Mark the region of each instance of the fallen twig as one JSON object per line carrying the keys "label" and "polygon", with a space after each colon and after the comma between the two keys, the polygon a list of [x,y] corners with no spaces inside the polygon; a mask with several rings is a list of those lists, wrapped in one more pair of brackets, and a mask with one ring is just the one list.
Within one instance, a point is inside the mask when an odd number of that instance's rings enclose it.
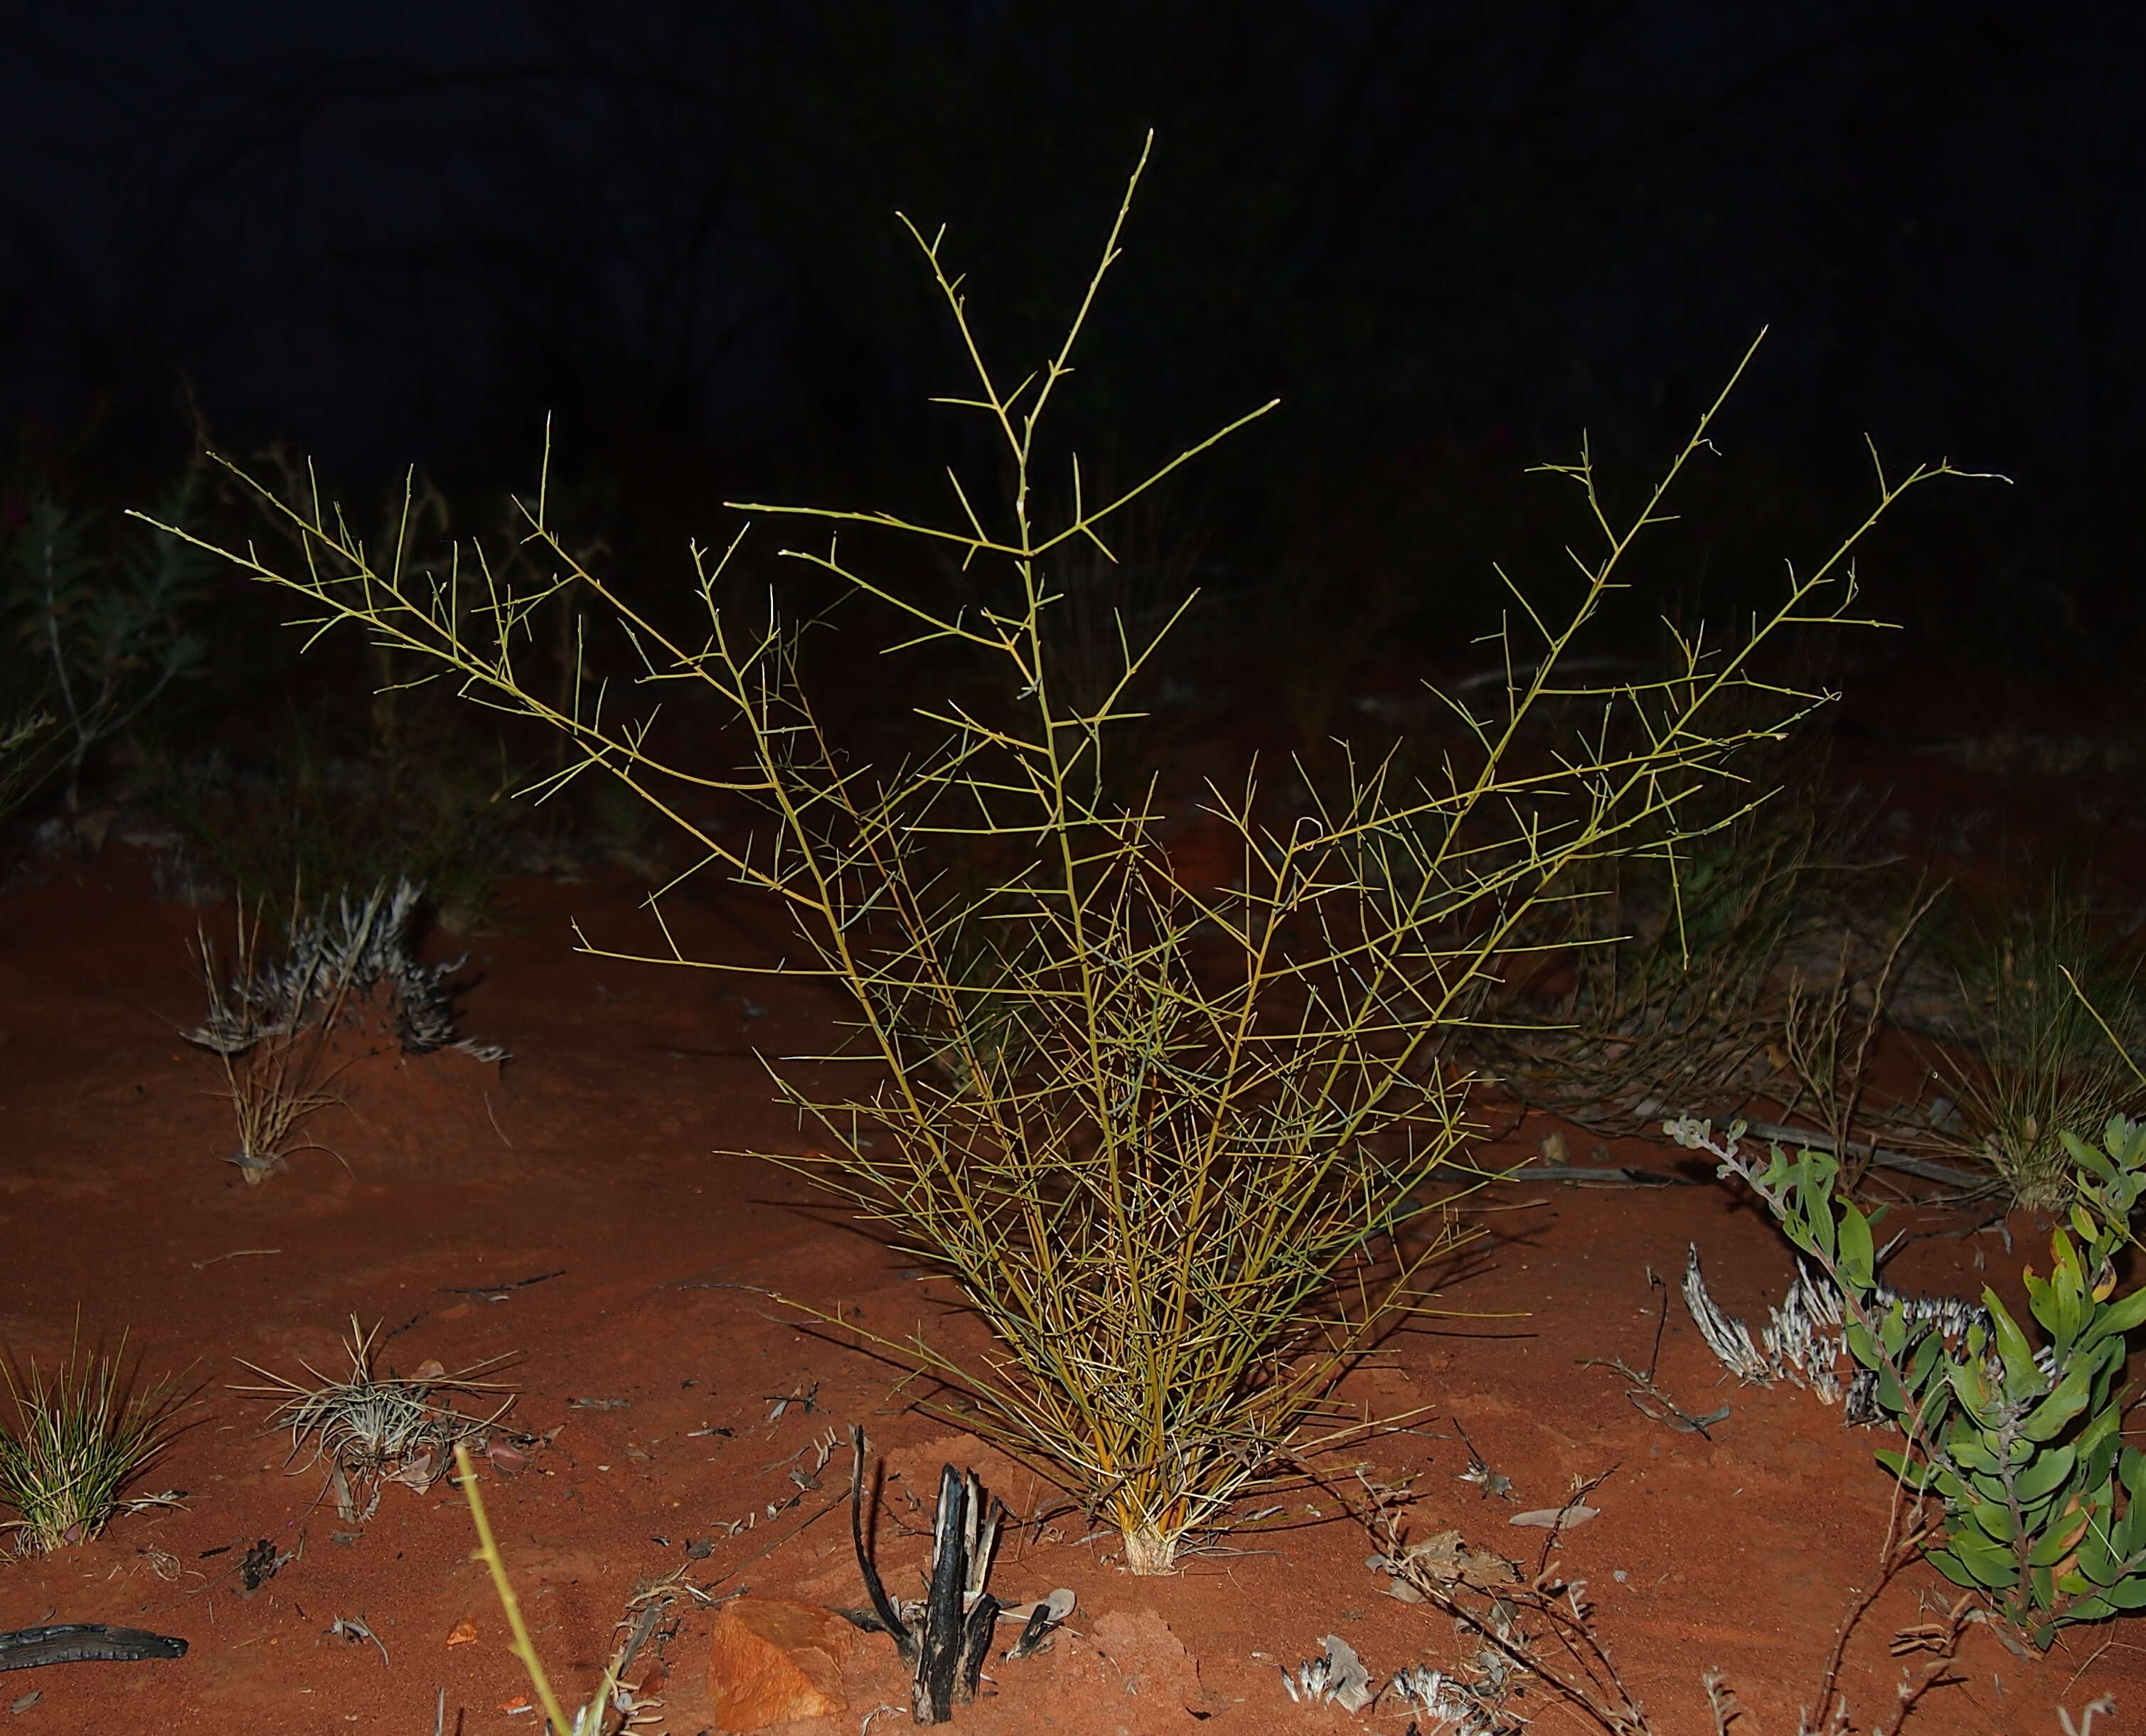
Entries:
{"label": "fallen twig", "polygon": [[[1731,1409],[1727,1404],[1698,1416],[1685,1411],[1655,1384],[1654,1375],[1668,1310],[1666,1287],[1662,1279],[1649,1267],[1645,1270],[1649,1287],[1662,1291],[1653,1346],[1645,1371],[1634,1370],[1620,1358],[1578,1358],[1579,1366],[1602,1366],[1614,1369],[1628,1381],[1625,1396],[1643,1415],[1682,1432],[1694,1433],[1710,1440],[1709,1426],[1726,1419]],[[1659,1411],[1648,1409],[1650,1403],[1661,1407]]]}

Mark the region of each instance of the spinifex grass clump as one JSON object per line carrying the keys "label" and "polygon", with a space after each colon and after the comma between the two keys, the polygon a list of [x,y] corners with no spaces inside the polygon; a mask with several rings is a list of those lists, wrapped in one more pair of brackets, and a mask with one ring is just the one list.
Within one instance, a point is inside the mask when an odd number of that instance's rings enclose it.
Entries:
{"label": "spinifex grass clump", "polygon": [[[1715,791],[1732,812],[1719,831],[1693,839],[1685,834],[1702,816],[1669,811],[1659,817],[1666,846],[1658,851],[1637,836],[1630,854],[1583,857],[1537,910],[1523,937],[1525,950],[1475,1048],[1485,1064],[1522,1101],[1607,1133],[1630,1133],[1659,1118],[1664,1106],[1714,1099],[1744,1079],[1781,1021],[1781,990],[1775,979],[1786,952],[1824,913],[1824,882],[1843,858],[1843,833],[1821,818],[1810,789],[1751,806],[1765,786]],[[1548,1009],[1526,993],[1530,961],[1563,965],[1561,992]]]}
{"label": "spinifex grass clump", "polygon": [[[1118,243],[1118,227],[1060,347],[1039,371],[1009,390],[980,352],[941,241],[915,234],[976,375],[965,397],[1000,444],[1009,496],[955,478],[955,521],[936,526],[889,514],[767,509],[901,536],[1003,573],[996,606],[960,608],[895,590],[853,564],[836,537],[801,559],[910,621],[907,646],[951,648],[1000,672],[996,699],[920,702],[941,746],[896,766],[830,733],[800,681],[796,632],[776,616],[742,623],[719,603],[722,560],[698,564],[706,638],[674,637],[571,556],[536,499],[524,545],[621,622],[652,683],[686,682],[732,726],[743,765],[727,777],[657,758],[648,726],[600,691],[553,703],[524,627],[549,591],[517,589],[477,555],[435,574],[376,564],[330,505],[289,515],[309,553],[296,572],[231,551],[241,567],[396,646],[437,660],[473,698],[552,725],[579,751],[564,776],[599,766],[682,826],[721,870],[786,906],[808,950],[776,969],[826,978],[850,999],[854,1085],[819,1091],[774,1069],[775,1088],[821,1132],[824,1151],[783,1159],[851,1201],[896,1245],[954,1278],[997,1348],[959,1361],[924,1341],[863,1337],[944,1379],[966,1424],[1030,1460],[1119,1529],[1133,1570],[1165,1571],[1189,1534],[1226,1524],[1234,1498],[1364,1421],[1335,1406],[1335,1385],[1391,1318],[1445,1234],[1403,1244],[1398,1233],[1440,1202],[1426,1186],[1468,1135],[1467,1080],[1444,1044],[1543,900],[1581,862],[1686,841],[1677,816],[1748,742],[1781,730],[1819,701],[1761,673],[1761,647],[1784,630],[1846,624],[1854,593],[1844,544],[1731,643],[1684,637],[1673,675],[1649,683],[1575,686],[1560,671],[1713,417],[1625,526],[1611,522],[1587,462],[1558,468],[1583,488],[1607,545],[1554,616],[1519,598],[1507,686],[1481,714],[1456,706],[1466,746],[1420,781],[1360,763],[1301,804],[1285,806],[1253,779],[1209,802],[1241,849],[1242,890],[1198,894],[1166,871],[1155,798],[1113,801],[1108,762],[1133,684],[1168,635],[1119,640],[1118,677],[1084,703],[1068,701],[1053,658],[1051,560],[1080,543],[1103,549],[1112,515],[1219,438],[1210,436],[1123,493],[1091,502],[1071,461],[1065,519],[1040,523],[1038,435]],[[1591,707],[1602,731],[1536,753],[1527,719],[1540,705]],[[746,797],[766,816],[752,837],[700,823],[686,791]],[[990,866],[966,885],[941,872],[961,854]],[[1879,511],[1931,470],[1881,485]]]}
{"label": "spinifex grass clump", "polygon": [[2019,915],[1983,939],[1959,973],[1966,1013],[1955,1033],[1961,1053],[1937,1052],[1932,1065],[1954,1100],[1954,1110],[1929,1138],[1933,1146],[1988,1165],[2016,1205],[2057,1212],[2069,1205],[2075,1178],[2071,1143],[2096,1137],[2114,1115],[2134,1114],[2146,1105],[2146,1085],[2132,1070],[2126,1054],[2146,1041],[2146,1003],[2136,969],[2118,964],[2109,942],[2094,932],[2084,900],[2058,886],[2039,907]]}
{"label": "spinifex grass clump", "polygon": [[3,1369],[15,1413],[14,1427],[0,1432],[0,1499],[21,1515],[10,1524],[19,1554],[40,1554],[95,1536],[118,1509],[122,1489],[163,1449],[172,1437],[180,1397],[169,1380],[141,1389],[122,1370],[121,1355],[84,1353],[77,1334],[66,1357],[49,1375],[34,1362],[25,1373],[9,1362]]}
{"label": "spinifex grass clump", "polygon": [[197,957],[210,1006],[206,1024],[182,1034],[187,1040],[215,1054],[222,1069],[239,1145],[231,1157],[247,1185],[259,1185],[301,1150],[330,1149],[298,1136],[302,1123],[337,1100],[328,1087],[339,1068],[329,1053],[334,1031],[341,1019],[349,985],[328,984],[309,974],[299,980],[297,1002],[277,1007],[277,970],[261,958],[259,910],[240,905],[232,973],[227,983],[206,934],[198,938]]}

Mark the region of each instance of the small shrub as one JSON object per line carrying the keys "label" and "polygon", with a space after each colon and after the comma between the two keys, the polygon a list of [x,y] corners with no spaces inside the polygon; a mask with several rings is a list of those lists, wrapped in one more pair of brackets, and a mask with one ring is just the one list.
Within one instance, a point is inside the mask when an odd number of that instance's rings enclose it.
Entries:
{"label": "small shrub", "polygon": [[[7,538],[0,563],[0,613],[41,675],[44,705],[57,721],[52,769],[64,779],[67,805],[75,807],[88,756],[100,744],[133,729],[181,683],[206,671],[207,641],[197,629],[212,567],[200,549],[165,537],[142,538],[117,518],[107,526],[68,509],[47,491],[31,501],[23,525]],[[199,469],[191,471],[158,509],[161,518],[184,523],[192,516],[202,476]]]}
{"label": "small shrub", "polygon": [[0,725],[0,820],[3,820],[32,795],[48,773],[48,757],[56,722],[50,712],[26,707]]}
{"label": "small shrub", "polygon": [[[791,912],[810,957],[771,968],[818,975],[848,995],[856,1037],[826,1094],[771,1066],[774,1088],[821,1137],[818,1152],[786,1158],[956,1282],[998,1346],[962,1364],[921,1341],[860,1336],[946,1384],[948,1411],[1065,1485],[1119,1529],[1133,1571],[1167,1572],[1190,1536],[1226,1526],[1234,1501],[1365,1426],[1335,1388],[1415,1297],[1421,1264],[1450,1245],[1435,1183],[1470,1134],[1468,1074],[1441,1047],[1534,915],[1580,865],[1646,846],[1674,856],[1700,834],[1679,817],[1749,744],[1779,733],[1824,700],[1761,672],[1762,647],[1776,635],[1855,623],[1849,548],[1893,501],[1944,466],[1885,477],[1870,517],[1729,642],[1683,636],[1669,675],[1575,687],[1560,663],[1623,578],[1630,547],[1704,441],[1719,400],[1629,520],[1610,518],[1589,461],[1554,468],[1580,489],[1603,541],[1567,606],[1545,616],[1519,595],[1505,689],[1455,710],[1465,745],[1420,781],[1358,762],[1282,813],[1253,779],[1207,799],[1244,866],[1235,890],[1196,893],[1169,873],[1153,789],[1118,801],[1107,766],[1132,686],[1157,654],[1170,621],[1120,641],[1116,673],[1090,705],[1066,698],[1055,666],[1053,552],[1105,541],[1112,515],[1257,414],[1255,410],[1110,499],[1073,498],[1065,522],[1039,523],[1037,436],[1123,232],[1131,189],[1059,350],[1017,387],[1004,387],[981,354],[941,243],[911,229],[976,377],[962,405],[985,419],[1012,482],[1003,508],[957,476],[951,522],[925,524],[886,513],[746,507],[916,539],[963,562],[1004,563],[1006,605],[972,611],[903,595],[851,563],[839,541],[789,553],[910,623],[911,645],[952,646],[999,671],[996,703],[925,698],[915,708],[942,745],[891,768],[831,737],[800,677],[799,631],[776,614],[746,621],[725,606],[724,557],[697,563],[706,630],[676,637],[577,560],[534,504],[520,558],[539,578],[521,591],[475,554],[426,575],[375,565],[332,505],[267,506],[305,545],[304,565],[279,571],[250,550],[222,551],[252,577],[298,592],[315,612],[451,671],[467,694],[565,733],[579,756],[560,776],[612,776],[684,830],[719,868]],[[525,656],[528,614],[566,584],[614,615],[653,684],[686,683],[734,727],[742,765],[725,778],[658,759],[648,717],[622,716],[601,689],[559,701]],[[1580,697],[1616,729],[1539,759],[1523,750],[1535,710]],[[698,789],[756,803],[765,823],[752,835],[706,824],[678,792]],[[983,883],[964,891],[944,877],[949,846],[991,846]],[[1432,1233],[1410,1245],[1402,1232],[1430,1214]]]}
{"label": "small shrub", "polygon": [[21,1516],[11,1523],[18,1554],[42,1554],[94,1537],[121,1507],[122,1489],[169,1444],[180,1402],[176,1384],[167,1380],[138,1390],[122,1369],[121,1352],[107,1356],[82,1352],[78,1331],[67,1356],[49,1376],[34,1362],[25,1373],[9,1362],[3,1368],[15,1413],[15,1428],[0,1434],[0,1498]]}
{"label": "small shrub", "polygon": [[1884,1145],[1907,1140],[1919,1125],[1911,1105],[1879,1085],[1873,1064],[1879,1040],[1889,1026],[1894,988],[1911,954],[1920,927],[1944,893],[1917,883],[1874,934],[1853,925],[1843,937],[1830,974],[1793,972],[1780,1000],[1774,1050],[1782,1071],[1766,1088],[1780,1100],[1783,1120],[1810,1120],[1842,1163],[1842,1182],[1850,1194],[1858,1194]]}

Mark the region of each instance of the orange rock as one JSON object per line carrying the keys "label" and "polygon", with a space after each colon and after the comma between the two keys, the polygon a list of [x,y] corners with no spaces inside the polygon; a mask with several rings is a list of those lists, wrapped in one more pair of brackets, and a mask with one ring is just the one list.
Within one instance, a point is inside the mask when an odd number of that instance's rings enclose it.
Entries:
{"label": "orange rock", "polygon": [[718,1729],[726,1732],[748,1733],[784,1720],[839,1713],[846,1708],[836,1661],[848,1624],[823,1607],[776,1599],[743,1598],[726,1605],[717,1614],[711,1636],[708,1670],[710,1709]]}

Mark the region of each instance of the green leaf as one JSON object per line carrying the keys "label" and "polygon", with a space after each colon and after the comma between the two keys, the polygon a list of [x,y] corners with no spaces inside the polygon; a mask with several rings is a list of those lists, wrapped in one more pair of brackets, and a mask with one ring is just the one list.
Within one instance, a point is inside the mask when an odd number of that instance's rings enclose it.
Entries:
{"label": "green leaf", "polygon": [[1947,1549],[1932,1549],[1924,1559],[1951,1582],[1969,1590],[1981,1591],[1989,1589],[1969,1571],[1965,1564]]}
{"label": "green leaf", "polygon": [[1934,1481],[1949,1474],[1935,1465],[1909,1459],[1904,1450],[1881,1446],[1874,1450],[1874,1457],[1880,1466],[1910,1488],[1919,1491],[1933,1484]]}
{"label": "green leaf", "polygon": [[2042,1378],[2034,1363],[2033,1349],[2020,1328],[1993,1290],[1985,1287],[1983,1301],[1994,1326],[1998,1352],[2005,1372],[2005,1385],[2008,1395],[2017,1397],[2038,1389]]}
{"label": "green leaf", "polygon": [[1988,1385],[1978,1363],[1956,1361],[1948,1364],[1946,1379],[1961,1403],[1970,1413],[1979,1414],[1988,1408],[1989,1399]]}
{"label": "green leaf", "polygon": [[2146,1576],[2133,1574],[2104,1589],[2099,1595],[2116,1608],[2123,1609],[2146,1609]]}
{"label": "green leaf", "polygon": [[2021,1433],[2029,1440],[2039,1442],[2053,1439],[2086,1405],[2089,1395],[2090,1372],[2074,1364],[2045,1399],[2037,1404],[2021,1426]]}
{"label": "green leaf", "polygon": [[[1971,1497],[1966,1504],[1968,1513],[1982,1533],[1994,1543],[2007,1546],[2006,1560],[2011,1560],[2009,1547],[2018,1534],[2014,1515],[2009,1508],[1998,1501]],[[1955,1538],[1954,1545],[1957,1548],[1962,1539]]]}
{"label": "green leaf", "polygon": [[1944,1348],[1942,1341],[1935,1333],[1924,1335],[1918,1344],[1908,1369],[1909,1381],[1911,1387],[1919,1392],[1926,1389]]}
{"label": "green leaf", "polygon": [[2030,1312],[2053,1339],[2063,1336],[2064,1313],[2056,1285],[2036,1275],[2029,1269],[2022,1273],[2022,1281],[2028,1293]]}
{"label": "green leaf", "polygon": [[2109,1484],[2122,1442],[2112,1428],[2104,1428],[2104,1419],[2113,1424],[2119,1414],[2113,1408],[2100,1414],[2076,1441],[2079,1455],[2080,1474],[2077,1480],[2084,1486],[2090,1487]]}
{"label": "green leaf", "polygon": [[1888,1355],[1897,1360],[1905,1350],[1907,1336],[1904,1313],[1899,1304],[1895,1304],[1879,1317],[1879,1335]]}
{"label": "green leaf", "polygon": [[2063,1619],[2067,1623],[2087,1622],[2101,1619],[2116,1612],[2116,1606],[2109,1601],[2105,1594],[2099,1594],[2082,1599],[2070,1606],[2065,1612]]}
{"label": "green leaf", "polygon": [[2117,1172],[2117,1162],[2111,1160],[2121,1149],[2117,1142],[2115,1125],[2112,1123],[2104,1134],[2111,1155],[2106,1155],[2093,1148],[2070,1130],[2061,1131],[2060,1139],[2073,1163],[2104,1182],[2114,1178]]}
{"label": "green leaf", "polygon": [[2023,1504],[2037,1503],[2056,1490],[2071,1472],[2077,1456],[2076,1445],[2067,1444],[2054,1447],[2043,1453],[2037,1461],[2013,1479],[2013,1496]]}
{"label": "green leaf", "polygon": [[[2112,1551],[2099,1527],[2090,1524],[2077,1541],[2078,1571],[2096,1586],[2106,1586],[2122,1576],[2125,1569],[2124,1560]],[[2059,1547],[2047,1559],[2052,1566],[2067,1552]],[[2044,1545],[2054,1540],[2045,1538],[2038,1543],[2033,1555],[2040,1557]]]}
{"label": "green leaf", "polygon": [[1839,1264],[1842,1281],[1859,1293],[1867,1291],[1872,1285],[1874,1251],[1869,1221],[1854,1203],[1842,1203],[1839,1234]]}
{"label": "green leaf", "polygon": [[2146,1510],[2132,1503],[2123,1516],[2110,1523],[2108,1512],[2096,1511],[2092,1528],[2098,1535],[2106,1530],[2109,1548],[2118,1562],[2129,1564],[2146,1545]]}
{"label": "green leaf", "polygon": [[2114,1334],[2124,1334],[2146,1325],[2146,1287],[2139,1287],[2109,1301],[2099,1304],[2081,1337],[2089,1344]]}
{"label": "green leaf", "polygon": [[1821,1263],[1828,1266],[1835,1266],[1835,1225],[1828,1201],[1813,1194],[1804,1187],[1803,1208],[1814,1252]]}
{"label": "green leaf", "polygon": [[2034,1540],[2029,1552],[2029,1565],[2054,1567],[2084,1540],[2074,1535],[2077,1516],[2074,1514],[2059,1525],[2046,1531]]}
{"label": "green leaf", "polygon": [[2040,1537],[2060,1507],[2069,1507],[2072,1493],[2067,1485],[2052,1495],[2034,1502],[2019,1504],[2022,1532],[2030,1539]]}
{"label": "green leaf", "polygon": [[[2010,1550],[2001,1546],[1978,1530],[1959,1526],[1949,1534],[1947,1551],[1973,1579],[1957,1582],[1989,1589],[2003,1589],[2015,1584],[2018,1574],[2017,1561]],[[1938,1553],[1930,1558],[1937,1562]]]}

